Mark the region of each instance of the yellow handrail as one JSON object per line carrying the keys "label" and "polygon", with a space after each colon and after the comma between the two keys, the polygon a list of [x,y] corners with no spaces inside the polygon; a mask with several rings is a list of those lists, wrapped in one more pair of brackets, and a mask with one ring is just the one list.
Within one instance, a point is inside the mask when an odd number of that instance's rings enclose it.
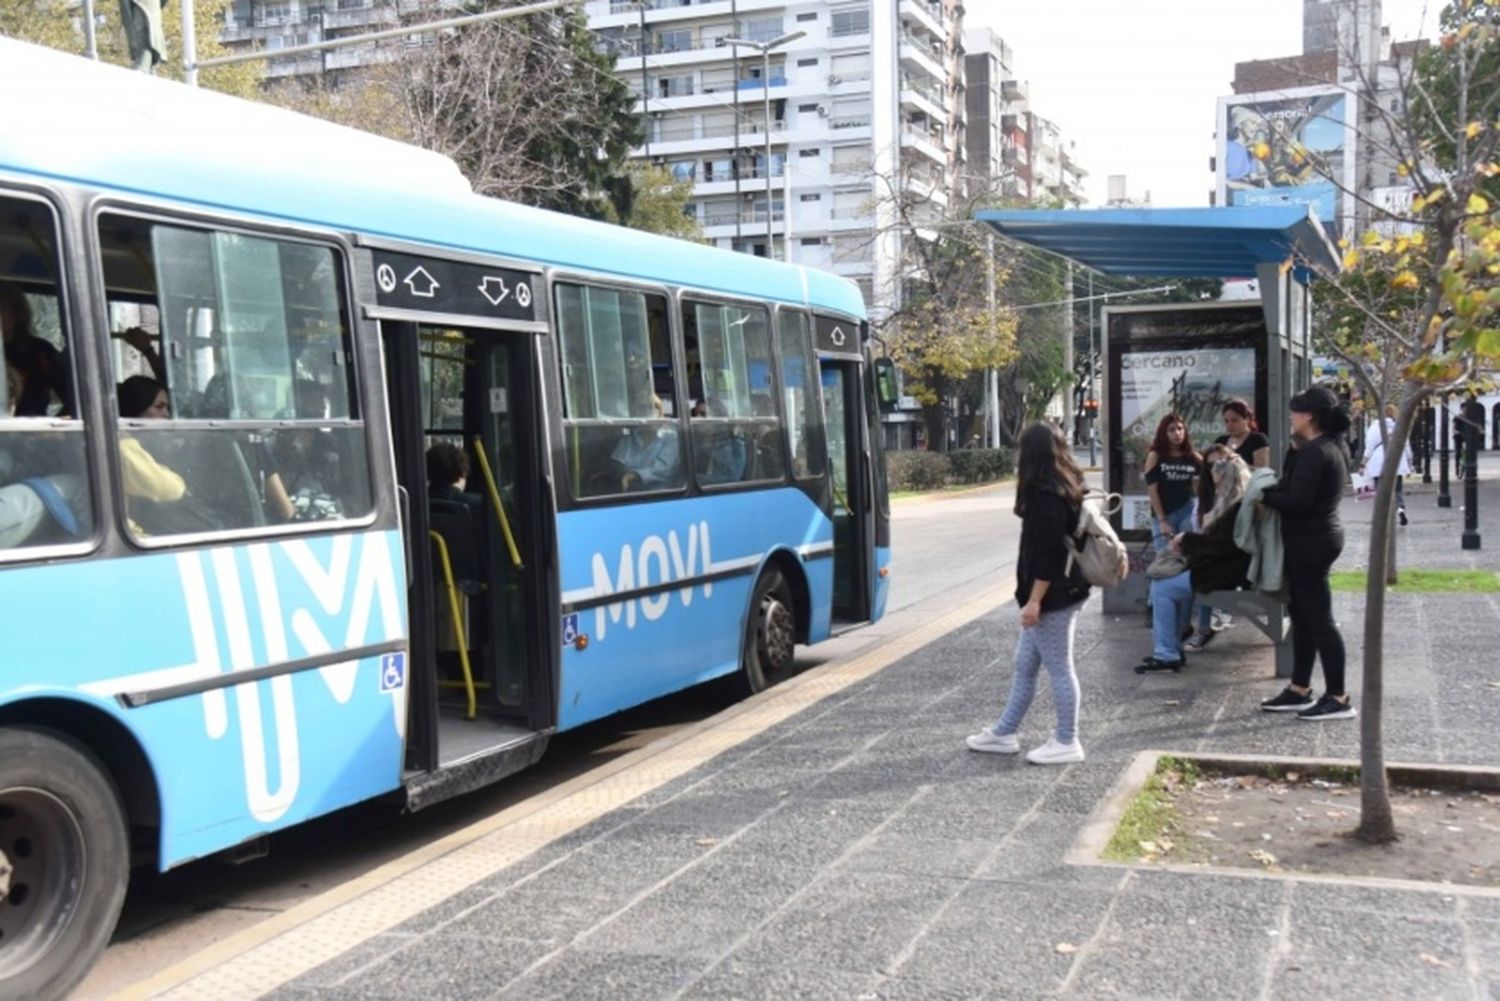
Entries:
{"label": "yellow handrail", "polygon": [[513,565],[519,569],[522,565],[521,559],[496,482],[483,446],[482,437],[476,436],[473,440],[474,450],[486,483],[487,489],[501,528]]}
{"label": "yellow handrail", "polygon": [[474,720],[477,710],[477,699],[467,647],[467,638],[460,609],[458,593],[445,540],[437,531],[429,531],[430,538],[436,543],[448,595],[449,610],[460,660],[468,702],[467,717]]}

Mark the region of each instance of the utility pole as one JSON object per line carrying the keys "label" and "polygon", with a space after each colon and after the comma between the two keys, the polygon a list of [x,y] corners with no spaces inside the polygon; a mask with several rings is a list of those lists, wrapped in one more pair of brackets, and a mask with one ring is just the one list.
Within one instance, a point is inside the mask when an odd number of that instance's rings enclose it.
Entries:
{"label": "utility pole", "polygon": [[1095,385],[1096,333],[1097,322],[1096,317],[1096,304],[1094,299],[1092,273],[1088,274],[1088,293],[1090,300],[1089,348],[1087,361],[1088,375],[1087,399],[1091,401],[1088,407],[1088,428],[1090,467],[1097,466],[1097,423],[1099,402]]}
{"label": "utility pole", "polygon": [[770,52],[774,49],[806,36],[806,31],[795,31],[777,37],[767,42],[761,42],[735,37],[724,38],[724,43],[733,47],[744,46],[758,50],[763,58],[762,84],[764,88],[765,141],[764,166],[767,199],[766,214],[767,243],[766,257],[772,260],[776,258],[774,250],[774,236],[773,189],[771,165],[772,147],[772,130],[769,61]]}
{"label": "utility pole", "polygon": [[[647,61],[648,41],[645,16],[648,4],[643,0],[635,0],[639,18],[639,42],[641,62],[640,70],[642,93],[642,120],[644,128],[644,158],[648,166],[650,162],[650,144],[651,122],[649,114],[649,86]],[[192,0],[184,0],[186,4]]]}

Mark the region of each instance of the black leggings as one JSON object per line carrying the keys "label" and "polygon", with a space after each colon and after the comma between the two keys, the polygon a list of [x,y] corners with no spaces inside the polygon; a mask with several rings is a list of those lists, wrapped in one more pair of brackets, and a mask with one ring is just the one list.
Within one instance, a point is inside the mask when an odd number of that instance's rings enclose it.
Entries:
{"label": "black leggings", "polygon": [[1342,551],[1344,541],[1342,531],[1330,536],[1300,537],[1285,540],[1285,567],[1290,595],[1289,610],[1292,627],[1293,660],[1292,683],[1301,688],[1310,687],[1315,658],[1321,661],[1327,694],[1338,696],[1345,695],[1345,646],[1333,617],[1329,570]]}

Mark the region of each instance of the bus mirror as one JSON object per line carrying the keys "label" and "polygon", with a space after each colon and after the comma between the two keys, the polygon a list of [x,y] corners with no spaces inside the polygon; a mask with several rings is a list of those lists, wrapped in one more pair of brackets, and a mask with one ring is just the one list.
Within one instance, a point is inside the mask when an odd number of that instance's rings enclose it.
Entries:
{"label": "bus mirror", "polygon": [[894,363],[888,358],[874,358],[874,368],[876,388],[879,407],[882,412],[889,413],[896,412],[898,405],[898,386]]}

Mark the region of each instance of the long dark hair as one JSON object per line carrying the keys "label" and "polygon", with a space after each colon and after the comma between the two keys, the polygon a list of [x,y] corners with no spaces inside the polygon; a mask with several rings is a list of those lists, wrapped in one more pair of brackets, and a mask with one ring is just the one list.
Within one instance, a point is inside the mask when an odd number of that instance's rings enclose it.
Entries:
{"label": "long dark hair", "polygon": [[[1162,417],[1157,426],[1150,450],[1157,454],[1158,460],[1171,455],[1183,455],[1198,461],[1199,457],[1193,446],[1186,421],[1174,411]],[[1174,452],[1167,433],[1168,428],[1175,424],[1181,424],[1184,429],[1184,437],[1180,452]]]}
{"label": "long dark hair", "polygon": [[1052,493],[1062,497],[1073,507],[1080,505],[1085,491],[1083,475],[1061,430],[1049,422],[1035,422],[1023,432],[1019,440],[1017,467],[1017,483],[1014,513],[1024,517],[1027,499],[1040,493]]}
{"label": "long dark hair", "polygon": [[1246,420],[1249,432],[1258,432],[1260,429],[1253,410],[1245,400],[1236,398],[1228,401],[1221,407],[1221,415],[1232,412]]}
{"label": "long dark hair", "polygon": [[124,418],[133,418],[141,416],[154,402],[158,393],[165,391],[165,387],[155,379],[142,375],[135,375],[128,378],[117,386],[117,394],[120,416]]}

